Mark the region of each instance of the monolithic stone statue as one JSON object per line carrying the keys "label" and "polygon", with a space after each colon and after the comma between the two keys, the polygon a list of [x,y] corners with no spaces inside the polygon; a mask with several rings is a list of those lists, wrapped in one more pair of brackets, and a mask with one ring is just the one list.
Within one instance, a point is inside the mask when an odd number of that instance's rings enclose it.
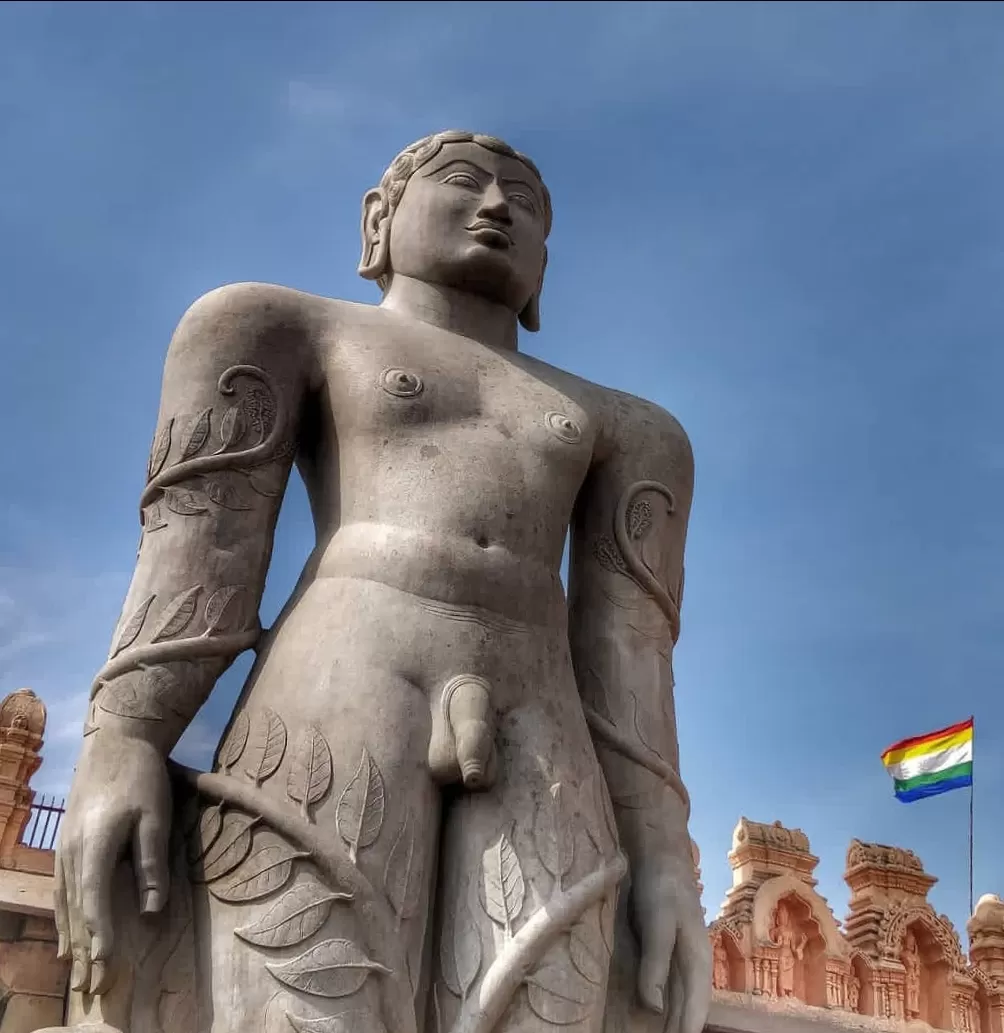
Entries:
{"label": "monolithic stone statue", "polygon": [[[62,949],[73,952],[71,1022],[139,1033],[535,1033],[560,1027],[596,1033],[700,1033],[709,1007],[712,957],[693,878],[686,791],[679,775],[672,675],[693,475],[691,447],[678,422],[653,404],[591,384],[517,352],[517,323],[538,330],[551,200],[533,163],[495,138],[447,131],[407,147],[363,200],[361,274],[383,288],[380,306],[344,303],[265,284],[236,284],[208,293],[185,314],[168,349],[158,424],[140,505],[143,533],[135,574],[107,663],[97,675],[57,859]],[[265,631],[257,617],[280,502],[294,460],[309,490],[317,544],[281,617]],[[177,767],[165,759],[223,671],[246,648],[257,658],[208,774]],[[567,605],[558,569],[571,528],[570,592]]]}

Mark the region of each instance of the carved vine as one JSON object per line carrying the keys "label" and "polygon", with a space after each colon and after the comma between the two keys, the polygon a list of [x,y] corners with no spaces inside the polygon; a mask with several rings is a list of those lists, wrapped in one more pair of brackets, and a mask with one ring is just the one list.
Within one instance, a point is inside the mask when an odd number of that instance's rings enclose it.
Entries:
{"label": "carved vine", "polygon": [[[274,498],[280,491],[263,477],[260,468],[288,453],[287,416],[272,378],[264,370],[252,365],[240,364],[229,367],[219,377],[217,389],[227,399],[236,396],[235,381],[242,377],[257,382],[227,408],[219,425],[220,446],[211,454],[199,455],[211,439],[213,406],[206,408],[198,416],[182,441],[178,461],[166,466],[177,419],[172,417],[159,431],[154,442],[148,466],[148,482],[140,499],[141,519],[147,526],[145,509],[161,500],[171,512],[186,516],[206,512],[208,499],[224,508],[239,510],[252,508],[235,484],[225,479],[214,481],[206,478],[212,474],[236,471],[246,475],[247,483],[258,494]],[[178,486],[197,477],[201,478],[200,487],[183,489]],[[163,526],[158,507],[150,531]],[[251,441],[246,447],[231,451],[246,441]]]}
{"label": "carved vine", "polygon": [[[311,724],[299,738],[288,765],[286,796],[299,807],[294,813],[261,791],[261,786],[276,774],[286,753],[289,733],[277,712],[265,707],[251,723],[244,713],[236,717],[218,754],[219,772],[203,773],[173,765],[176,773],[216,805],[204,808],[191,835],[189,859],[193,880],[204,882],[213,897],[231,905],[254,903],[283,892],[268,909],[234,932],[237,937],[263,952],[306,945],[295,957],[265,963],[267,971],[284,986],[317,997],[336,1000],[356,993],[371,975],[403,975],[408,967],[399,925],[416,913],[420,899],[421,872],[413,818],[406,814],[387,858],[382,892],[368,880],[357,865],[359,853],[373,846],[385,828],[385,786],[378,766],[364,746],[355,772],[339,795],[333,834],[314,823],[311,808],[328,796],[332,785],[331,749],[320,730]],[[322,929],[335,903],[348,901],[359,910],[365,945],[339,937],[308,943]],[[391,1029],[415,1033],[416,1023],[408,982],[397,977],[386,1000]],[[345,1013],[317,1020],[287,1014],[294,1029],[330,1033],[341,1029]],[[288,888],[296,864],[310,865],[321,875]],[[385,955],[381,961],[373,957],[378,944]]]}
{"label": "carved vine", "polygon": [[[196,416],[184,434],[177,436],[178,419],[172,416],[156,434],[148,463],[148,482],[139,500],[144,536],[168,526],[165,512],[187,517],[210,512],[211,504],[230,511],[251,510],[255,495],[276,498],[281,494],[283,471],[264,468],[289,455],[288,420],[271,376],[256,366],[241,364],[229,367],[220,376],[216,388],[224,398],[232,399],[217,427],[219,444],[211,454],[202,454],[213,444],[213,406],[206,407]],[[193,584],[165,601],[150,593],[122,620],[108,660],[95,679],[90,697],[119,677],[134,671],[152,671],[154,698],[146,699],[147,690],[127,683],[110,686],[102,696],[102,709],[119,715],[154,720],[163,719],[163,707],[171,707],[167,693],[157,688],[170,680],[170,672],[160,665],[181,660],[228,660],[256,643],[260,633],[256,616],[251,628],[245,618],[246,584],[224,585],[211,592],[202,584]],[[199,635],[184,637],[201,611],[204,625]],[[184,717],[191,717],[202,699],[184,702]],[[155,613],[147,642],[137,645],[142,632],[151,624],[151,612]],[[178,451],[176,461],[168,462],[173,447]],[[247,385],[239,395],[235,385],[242,381]]]}
{"label": "carved vine", "polygon": [[[570,887],[564,884],[574,862],[577,829],[565,786],[556,782],[537,809],[532,831],[540,864],[552,876],[552,891],[546,903],[520,925],[526,893],[523,869],[509,829],[503,830],[485,847],[476,877],[479,882],[478,900],[487,918],[502,931],[503,947],[483,974],[476,993],[471,992],[482,966],[481,940],[464,895],[458,894],[456,908],[448,920],[440,946],[443,983],[460,1001],[460,1010],[451,1033],[490,1033],[520,987],[525,986],[529,1008],[542,1020],[557,1027],[581,1022],[597,1009],[612,946],[612,906],[616,887],[626,871],[626,863],[619,853]],[[584,822],[583,829],[596,846],[594,834]],[[439,1014],[439,997],[433,1001]],[[589,782],[581,790],[591,792]]]}
{"label": "carved vine", "polygon": [[[650,492],[660,495],[668,505],[668,512],[671,516],[676,510],[675,496],[667,486],[655,480],[643,480],[631,484],[621,495],[616,508],[613,524],[613,541],[606,534],[597,539],[594,546],[594,556],[601,566],[613,573],[618,573],[631,579],[653,599],[669,623],[673,642],[678,641],[680,630],[680,616],[679,599],[673,597],[648,565],[637,547],[653,527],[653,514],[650,502],[638,497],[643,493]],[[681,582],[677,589],[677,597],[682,583],[682,572]]]}
{"label": "carved vine", "polygon": [[[691,803],[688,790],[679,774],[646,740],[638,719],[638,700],[633,697],[635,707],[634,736],[624,731],[615,724],[608,713],[604,714],[587,704],[583,704],[583,712],[593,736],[604,745],[649,771],[664,782],[667,787],[676,794],[683,804],[689,821]],[[601,692],[605,697],[605,690],[600,682]]]}

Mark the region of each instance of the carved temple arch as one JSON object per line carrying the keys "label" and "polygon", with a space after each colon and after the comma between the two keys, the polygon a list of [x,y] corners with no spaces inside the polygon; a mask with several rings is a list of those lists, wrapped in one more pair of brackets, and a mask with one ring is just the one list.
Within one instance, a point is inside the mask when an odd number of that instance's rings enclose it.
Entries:
{"label": "carved temple arch", "polygon": [[715,920],[709,928],[713,949],[713,954],[717,955],[719,944],[725,955],[727,968],[724,984],[717,966],[713,972],[713,984],[716,989],[737,992],[746,992],[749,987],[747,972],[747,961],[744,949],[742,932],[727,920]]}
{"label": "carved temple arch", "polygon": [[825,953],[831,957],[848,958],[849,950],[832,914],[821,897],[808,888],[805,883],[793,876],[785,874],[772,879],[762,885],[757,891],[753,901],[753,934],[756,942],[764,944],[772,942],[771,931],[774,914],[779,903],[786,898],[796,898],[800,905],[807,909],[824,945]]}
{"label": "carved temple arch", "polygon": [[890,960],[898,960],[903,948],[904,939],[909,926],[920,926],[941,950],[942,960],[954,971],[966,971],[967,965],[958,938],[947,919],[936,915],[930,905],[924,904],[905,905],[899,904],[885,914],[880,926],[878,944],[880,957]]}

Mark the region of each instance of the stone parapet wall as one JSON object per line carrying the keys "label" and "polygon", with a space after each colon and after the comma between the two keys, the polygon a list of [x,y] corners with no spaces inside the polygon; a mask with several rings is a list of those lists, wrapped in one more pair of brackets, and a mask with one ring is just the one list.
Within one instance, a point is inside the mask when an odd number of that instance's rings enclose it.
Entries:
{"label": "stone parapet wall", "polygon": [[851,891],[849,913],[842,926],[817,890],[813,873],[817,863],[804,832],[742,819],[737,825],[728,857],[734,882],[709,930],[713,950],[715,999],[732,1007],[753,1007],[774,1014],[829,1013],[837,1025],[900,1029],[906,1024],[965,1033],[1004,1033],[1004,904],[996,897],[983,897],[968,927],[973,952],[967,959],[951,921],[933,910],[926,897],[936,880],[910,850],[853,840],[846,856],[845,879]]}

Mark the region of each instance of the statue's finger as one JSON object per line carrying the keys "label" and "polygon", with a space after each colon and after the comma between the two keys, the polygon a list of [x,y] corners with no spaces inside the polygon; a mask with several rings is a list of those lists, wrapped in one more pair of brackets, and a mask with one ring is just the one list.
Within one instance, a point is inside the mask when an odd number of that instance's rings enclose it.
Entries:
{"label": "statue's finger", "polygon": [[62,852],[60,851],[56,856],[54,868],[54,918],[58,935],[57,958],[63,960],[69,956],[70,946],[70,930],[65,878],[63,869]]}
{"label": "statue's finger", "polygon": [[147,914],[160,912],[168,896],[169,884],[168,848],[169,826],[167,822],[148,814],[142,814],[134,832],[133,853],[140,900],[141,913]]}
{"label": "statue's finger", "polygon": [[680,1033],[680,1025],[686,1001],[686,986],[679,960],[680,949],[679,940],[671,962],[668,986],[668,999],[667,1020],[664,1026],[665,1033]]}
{"label": "statue's finger", "polygon": [[665,993],[676,937],[676,921],[670,905],[656,899],[646,900],[647,895],[643,891],[637,898],[635,906],[635,922],[638,929],[641,952],[638,974],[638,993],[643,1004],[658,1015],[665,1012]]}
{"label": "statue's finger", "polygon": [[677,951],[679,968],[684,986],[684,1007],[677,1033],[701,1033],[706,1023],[712,995],[712,953],[709,939],[703,921],[699,915],[694,915],[680,931]]}
{"label": "statue's finger", "polygon": [[90,936],[90,951],[91,969],[88,987],[91,994],[105,992],[107,979],[107,961],[111,957],[114,946],[114,930],[112,896],[112,885],[115,867],[121,847],[120,839],[112,833],[101,835],[91,835],[86,839],[83,852],[81,885],[83,918]]}
{"label": "statue's finger", "polygon": [[78,877],[79,867],[77,853],[72,842],[67,844],[63,855],[64,871],[69,927],[70,947],[73,960],[70,978],[71,989],[84,992],[90,989],[90,957],[89,950],[90,938],[84,922],[80,901],[81,895]]}

